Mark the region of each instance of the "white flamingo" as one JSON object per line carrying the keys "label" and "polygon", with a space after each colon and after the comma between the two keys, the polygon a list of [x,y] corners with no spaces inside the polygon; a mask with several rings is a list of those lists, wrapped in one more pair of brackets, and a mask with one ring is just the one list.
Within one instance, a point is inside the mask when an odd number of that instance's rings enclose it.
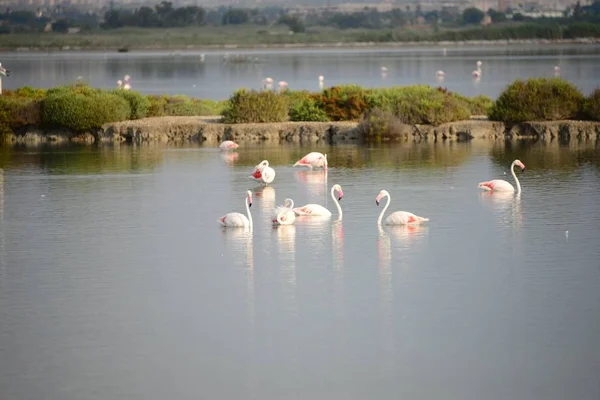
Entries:
{"label": "white flamingo", "polygon": [[[329,217],[333,214],[328,209],[320,205],[316,204],[307,204],[301,207],[293,208],[293,211],[299,216],[308,216],[306,217],[317,216]],[[342,210],[338,201],[343,198],[343,192],[342,188],[338,183],[332,186],[330,193],[333,200],[337,208],[338,212],[338,220],[342,220],[343,215]],[[337,191],[337,199],[335,194]]]}
{"label": "white flamingo", "polygon": [[554,66],[554,76],[558,77],[559,75],[560,77],[560,67],[558,66]]}
{"label": "white flamingo", "polygon": [[321,75],[318,77],[319,83],[319,88],[322,90],[324,87],[324,77],[325,76]]}
{"label": "white flamingo", "polygon": [[7,68],[2,67],[1,62],[0,65],[0,94],[2,94],[2,75],[7,77],[10,76],[11,71],[6,69]]}
{"label": "white flamingo", "polygon": [[[514,192],[515,190],[512,184],[504,180],[497,179],[495,180],[480,182],[477,187],[488,191],[493,191]],[[517,192],[520,193],[521,189],[520,183],[514,171],[514,166],[520,166],[521,170],[525,170],[525,166],[519,159],[514,160],[510,167],[511,173],[517,185]]]}
{"label": "white flamingo", "polygon": [[269,77],[266,77],[263,82],[263,86],[264,90],[268,90],[269,91],[273,90],[273,79]]}
{"label": "white flamingo", "polygon": [[481,68],[482,62],[481,61],[477,61],[477,69],[472,72],[472,76],[475,78],[480,78],[482,74],[482,72]]}
{"label": "white flamingo", "polygon": [[259,182],[266,185],[273,182],[276,174],[274,169],[269,166],[269,162],[266,160],[264,160],[256,166],[252,174],[249,178]]}
{"label": "white flamingo", "polygon": [[[409,212],[403,211],[398,211],[389,215],[386,219],[385,224],[388,225],[400,225],[419,224],[430,220],[427,218],[421,217]],[[385,190],[381,190],[376,199],[376,203],[379,207],[380,202],[384,196],[388,198],[385,206],[378,217],[377,224],[381,226],[382,222],[383,216],[389,206],[391,201],[391,197],[389,193]]]}
{"label": "white flamingo", "polygon": [[436,78],[437,76],[438,80],[443,80],[445,77],[445,72],[441,70],[438,70],[436,73]]}
{"label": "white flamingo", "polygon": [[273,224],[286,225],[290,225],[294,223],[296,218],[296,215],[293,210],[294,204],[293,200],[290,198],[286,198],[283,206],[278,206],[275,211],[275,214],[272,220]]}
{"label": "white flamingo", "polygon": [[252,228],[253,225],[252,218],[250,211],[250,207],[252,206],[252,193],[249,189],[246,193],[246,198],[245,202],[247,214],[247,216],[237,212],[232,212],[225,215],[221,217],[217,220],[223,227],[237,227]]}
{"label": "white flamingo", "polygon": [[281,93],[287,89],[288,85],[288,83],[284,81],[280,81],[278,84],[279,88],[279,93]]}
{"label": "white flamingo", "polygon": [[225,140],[219,145],[219,149],[222,151],[226,151],[238,149],[239,145],[233,141],[229,140]]}
{"label": "white flamingo", "polygon": [[117,80],[117,87],[118,89],[122,89],[123,84],[122,80]]}
{"label": "white flamingo", "polygon": [[314,168],[322,168],[325,170],[328,168],[327,155],[319,152],[310,152],[301,159],[294,164],[293,167],[302,166],[306,166],[311,170]]}

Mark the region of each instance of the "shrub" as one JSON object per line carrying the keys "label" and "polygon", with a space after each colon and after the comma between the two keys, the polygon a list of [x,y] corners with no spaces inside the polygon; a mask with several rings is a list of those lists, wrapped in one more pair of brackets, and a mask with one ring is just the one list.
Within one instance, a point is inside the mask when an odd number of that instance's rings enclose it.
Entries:
{"label": "shrub", "polygon": [[131,114],[131,109],[128,102],[122,97],[109,92],[105,92],[85,86],[63,87],[49,90],[46,98],[42,101],[41,114],[41,121],[43,125],[50,127],[66,127],[77,132],[86,131],[101,127],[104,123],[126,120]]}
{"label": "shrub", "polygon": [[438,125],[443,123],[467,119],[470,117],[470,112],[465,102],[461,100],[453,94],[447,91],[436,89],[426,85],[415,85],[411,86],[373,90],[369,95],[369,102],[371,107],[390,112],[397,116],[401,122],[408,124],[425,124]]}
{"label": "shrub", "polygon": [[235,92],[229,100],[227,107],[222,112],[224,123],[251,123],[282,122],[288,120],[288,102],[286,96],[269,91],[249,91],[242,89]]}
{"label": "shrub", "polygon": [[24,86],[13,91],[9,90],[3,91],[2,96],[5,97],[15,97],[31,99],[36,99],[40,100],[46,96],[46,89],[38,89],[32,88],[28,86]]}
{"label": "shrub", "polygon": [[508,122],[536,121],[549,121],[575,118],[581,113],[584,97],[574,85],[560,78],[536,78],[525,81],[518,80],[509,85],[492,106],[488,115],[489,119]]}
{"label": "shrub", "polygon": [[362,114],[366,112],[371,108],[368,99],[368,95],[369,91],[364,89],[359,86],[351,85],[343,85],[324,89],[323,91],[315,95],[315,103],[318,108],[324,110],[330,120],[337,121],[345,121],[358,120]]}
{"label": "shrub", "polygon": [[165,111],[165,107],[167,103],[168,98],[164,96],[151,95],[147,97],[150,102],[147,115],[150,117],[158,117],[166,115]]}
{"label": "shrub", "polygon": [[583,111],[586,118],[591,120],[600,121],[600,88],[598,88],[587,98],[585,99],[583,107]]}
{"label": "shrub", "polygon": [[403,126],[402,122],[393,112],[379,109],[380,108],[376,108],[364,114],[359,124],[359,128],[365,137],[378,140],[390,138],[399,134],[402,130]]}
{"label": "shrub", "polygon": [[455,93],[454,92],[454,96],[459,100],[464,103],[469,110],[471,115],[488,115],[489,112],[494,103],[492,99],[488,96],[480,95],[471,98]]}
{"label": "shrub", "polygon": [[4,122],[6,126],[10,128],[13,132],[27,126],[40,126],[40,101],[33,98],[19,97],[8,97],[0,96],[0,110],[2,110],[5,120]]}
{"label": "shrub", "polygon": [[148,116],[191,116],[220,115],[225,108],[227,102],[221,101],[194,99],[183,96],[147,96],[149,103]]}
{"label": "shrub", "polygon": [[326,112],[322,109],[317,106],[316,101],[313,97],[307,97],[296,102],[292,105],[290,105],[289,112],[289,116],[291,121],[319,121],[324,122],[329,120]]}
{"label": "shrub", "polygon": [[142,95],[138,92],[126,90],[118,89],[114,89],[111,93],[120,97],[126,100],[129,104],[131,111],[129,117],[127,118],[131,120],[144,118],[148,115],[148,111],[150,107],[150,101],[147,96]]}

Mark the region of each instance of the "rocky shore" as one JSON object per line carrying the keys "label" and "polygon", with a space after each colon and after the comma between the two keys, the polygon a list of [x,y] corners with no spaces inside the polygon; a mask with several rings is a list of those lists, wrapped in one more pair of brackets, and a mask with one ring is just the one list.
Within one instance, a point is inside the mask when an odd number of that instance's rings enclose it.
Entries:
{"label": "rocky shore", "polygon": [[313,142],[325,141],[332,144],[368,140],[386,141],[403,140],[425,141],[434,140],[466,141],[476,139],[534,139],[547,141],[558,140],[600,140],[600,122],[590,121],[575,121],[527,122],[511,125],[479,118],[443,124],[439,126],[421,125],[402,125],[394,126],[394,131],[380,136],[368,136],[358,122],[297,122],[234,124],[224,124],[219,122],[219,117],[157,117],[126,121],[105,124],[102,128],[92,132],[77,133],[66,130],[54,130],[46,131],[32,127],[21,133],[5,135],[4,144],[79,143],[141,143],[145,142],[166,143],[194,142],[215,145],[224,140],[232,140],[240,142],[260,142],[264,141]]}

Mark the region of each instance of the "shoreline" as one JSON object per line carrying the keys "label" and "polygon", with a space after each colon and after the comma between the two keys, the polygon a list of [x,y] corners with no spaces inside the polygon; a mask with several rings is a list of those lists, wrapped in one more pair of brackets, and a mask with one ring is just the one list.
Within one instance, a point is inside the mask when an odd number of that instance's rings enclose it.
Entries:
{"label": "shoreline", "polygon": [[76,133],[66,129],[43,130],[38,127],[29,127],[23,132],[5,135],[0,146],[78,143],[91,145],[105,143],[193,143],[217,145],[224,140],[233,140],[240,143],[312,143],[325,142],[329,144],[358,143],[362,142],[427,141],[514,140],[531,139],[552,142],[567,142],[572,140],[591,141],[600,141],[600,121],[580,121],[576,120],[556,121],[534,121],[511,124],[474,117],[469,120],[451,122],[437,126],[400,124],[393,132],[385,132],[381,135],[370,135],[363,130],[359,122],[350,121],[328,122],[292,122],[270,123],[228,124],[220,123],[219,116],[210,117],[156,117],[110,123],[105,124],[99,129],[90,132]]}
{"label": "shoreline", "polygon": [[[394,49],[398,48],[431,47],[459,47],[526,45],[558,45],[562,44],[583,45],[589,45],[600,44],[600,38],[588,37],[590,38],[562,39],[527,39],[505,40],[478,40],[456,41],[427,41],[385,42],[339,42],[305,43],[253,44],[224,44],[202,45],[172,46],[161,46],[145,45],[132,47],[119,54],[126,54],[137,51],[173,51],[232,50],[291,49],[333,49],[346,48],[350,49],[365,48],[389,48]],[[118,47],[112,47],[106,48],[95,46],[88,47],[84,46],[40,47],[0,47],[1,52],[50,52],[75,51],[104,52],[111,51],[118,52]]]}

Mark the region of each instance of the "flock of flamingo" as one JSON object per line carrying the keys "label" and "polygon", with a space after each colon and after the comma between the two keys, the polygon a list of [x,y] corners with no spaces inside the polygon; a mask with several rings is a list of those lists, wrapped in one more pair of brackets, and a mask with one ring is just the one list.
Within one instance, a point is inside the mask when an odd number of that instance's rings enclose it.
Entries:
{"label": "flock of flamingo", "polygon": [[[286,198],[283,205],[277,206],[273,212],[272,221],[274,225],[291,225],[295,223],[297,217],[313,217],[330,218],[332,214],[325,206],[310,203],[300,207],[294,207],[294,201],[290,198]],[[223,227],[253,228],[253,223],[250,208],[252,204],[252,191],[246,190],[245,197],[246,215],[238,212],[231,212],[220,217],[217,221]],[[413,213],[405,211],[396,211],[385,218],[385,225],[406,225],[413,226],[429,221],[429,218],[419,216]],[[310,152],[295,163],[293,167],[305,167],[311,170],[321,167],[326,173],[328,166],[327,155],[319,152]],[[268,160],[264,160],[255,166],[249,177],[263,185],[268,185],[274,181],[276,174],[275,170],[269,166]],[[505,180],[496,179],[488,181],[480,182],[478,188],[486,191],[497,192],[515,192],[514,186]],[[331,188],[330,194],[338,212],[338,221],[342,221],[343,213],[339,202],[344,197],[343,188],[338,184],[334,184]],[[387,203],[378,216],[377,224],[381,227],[384,216],[391,202],[391,196],[389,192],[381,189],[375,200],[378,207],[383,199],[387,197]],[[521,190],[520,183],[514,170],[515,165],[524,170],[526,166],[519,160],[514,160],[510,167],[511,173],[517,186],[517,193],[520,194]],[[238,149],[239,145],[231,140],[226,140],[219,145],[220,150],[225,152]]]}

